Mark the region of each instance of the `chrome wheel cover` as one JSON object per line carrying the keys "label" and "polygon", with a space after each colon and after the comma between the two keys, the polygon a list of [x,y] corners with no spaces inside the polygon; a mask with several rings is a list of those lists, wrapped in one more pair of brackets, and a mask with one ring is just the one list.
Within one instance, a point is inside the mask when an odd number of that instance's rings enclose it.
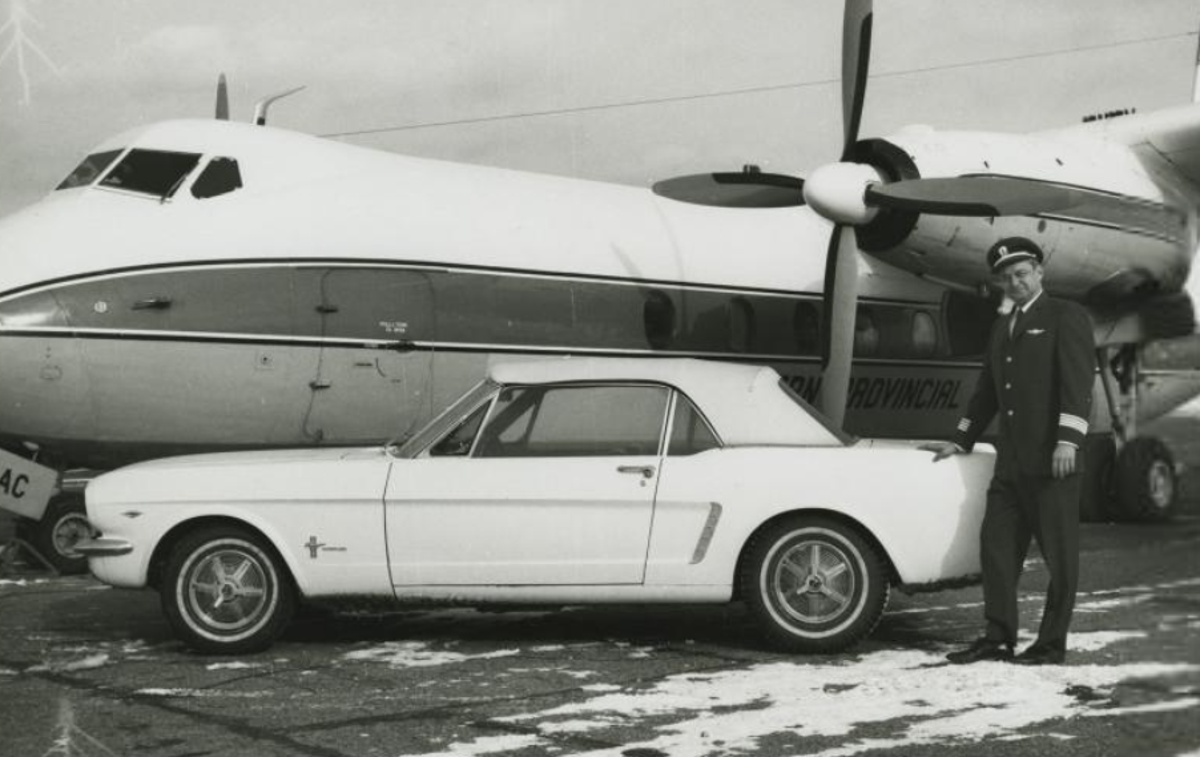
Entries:
{"label": "chrome wheel cover", "polygon": [[278,603],[278,578],[271,560],[260,549],[246,542],[230,539],[208,544],[192,553],[181,572],[175,593],[185,621],[198,633],[213,640],[233,641],[251,635],[269,621]]}
{"label": "chrome wheel cover", "polygon": [[859,619],[866,604],[869,591],[867,567],[860,552],[838,532],[824,528],[805,528],[786,535],[775,542],[763,563],[759,579],[759,588],[769,613],[792,634],[812,639],[827,638],[839,634]]}

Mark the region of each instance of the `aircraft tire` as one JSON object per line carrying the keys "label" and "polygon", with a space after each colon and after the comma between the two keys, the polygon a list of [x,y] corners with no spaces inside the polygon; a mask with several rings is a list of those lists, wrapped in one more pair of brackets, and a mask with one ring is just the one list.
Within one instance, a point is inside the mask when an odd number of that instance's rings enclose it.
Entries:
{"label": "aircraft tire", "polygon": [[852,527],[831,518],[816,516],[792,516],[770,525],[752,537],[741,579],[741,592],[769,644],[786,652],[831,653],[846,649],[871,633],[881,618],[888,601],[890,591],[884,560],[877,548]]}
{"label": "aircraft tire", "polygon": [[62,493],[51,498],[41,519],[33,523],[30,542],[40,555],[62,575],[86,574],[88,570],[87,558],[73,550],[74,544],[82,539],[94,535],[94,531],[88,522],[82,495],[75,493]]}
{"label": "aircraft tire", "polygon": [[260,651],[269,647],[290,621],[297,604],[293,582],[286,566],[273,548],[260,537],[246,529],[227,525],[202,527],[182,538],[173,548],[168,559],[160,594],[164,614],[175,632],[189,646],[203,654],[239,655]]}
{"label": "aircraft tire", "polygon": [[1121,520],[1136,522],[1165,522],[1173,517],[1179,504],[1178,485],[1173,458],[1167,446],[1159,439],[1152,437],[1138,437],[1127,443],[1117,457],[1115,468],[1117,509]]}

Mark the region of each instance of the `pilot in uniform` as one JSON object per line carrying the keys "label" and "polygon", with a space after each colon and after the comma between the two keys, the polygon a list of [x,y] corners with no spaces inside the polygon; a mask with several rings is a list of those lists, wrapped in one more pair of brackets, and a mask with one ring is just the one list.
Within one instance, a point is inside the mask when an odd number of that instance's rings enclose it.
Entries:
{"label": "pilot in uniform", "polygon": [[[1014,237],[999,241],[987,254],[988,264],[1014,306],[1012,314],[996,319],[979,380],[952,442],[930,445],[936,460],[969,450],[998,415],[997,457],[980,536],[986,628],[985,637],[946,657],[954,663],[1012,659],[1020,664],[1063,664],[1078,581],[1079,505],[1081,491],[1082,449],[1088,427],[1095,370],[1095,349],[1091,320],[1078,303],[1051,298],[1042,291],[1042,251],[1029,239]],[[1031,538],[1036,538],[1050,576],[1041,623],[1035,643],[1013,659],[1019,624],[1017,588]]]}

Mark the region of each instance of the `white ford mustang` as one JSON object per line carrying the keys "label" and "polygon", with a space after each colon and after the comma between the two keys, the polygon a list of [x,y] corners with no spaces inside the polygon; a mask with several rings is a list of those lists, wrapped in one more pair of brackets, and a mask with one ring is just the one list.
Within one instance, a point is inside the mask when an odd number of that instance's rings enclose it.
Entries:
{"label": "white ford mustang", "polygon": [[853,440],[840,433],[786,386],[773,369],[687,360],[568,358],[494,364],[487,378],[401,446],[198,455],[141,463],[100,476],[86,490],[88,517],[101,535],[78,545],[98,579],[119,587],[155,587],[173,629],[199,651],[232,654],[264,649],[277,637],[301,600],[373,597],[405,602],[520,603],[746,602],[770,643],[795,651],[834,651],[851,645],[873,629],[885,609],[891,584],[928,585],[978,573],[978,534],[993,456],[986,450],[936,463],[914,443]]}

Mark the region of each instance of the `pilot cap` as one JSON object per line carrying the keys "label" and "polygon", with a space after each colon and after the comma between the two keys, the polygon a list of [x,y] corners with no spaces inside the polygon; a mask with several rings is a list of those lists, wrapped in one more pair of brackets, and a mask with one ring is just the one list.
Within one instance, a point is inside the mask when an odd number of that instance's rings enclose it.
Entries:
{"label": "pilot cap", "polygon": [[1031,260],[1039,264],[1043,261],[1043,254],[1040,248],[1032,241],[1023,237],[1010,237],[1002,239],[990,248],[987,253],[987,260],[990,270],[994,273],[1011,264],[1025,260]]}

